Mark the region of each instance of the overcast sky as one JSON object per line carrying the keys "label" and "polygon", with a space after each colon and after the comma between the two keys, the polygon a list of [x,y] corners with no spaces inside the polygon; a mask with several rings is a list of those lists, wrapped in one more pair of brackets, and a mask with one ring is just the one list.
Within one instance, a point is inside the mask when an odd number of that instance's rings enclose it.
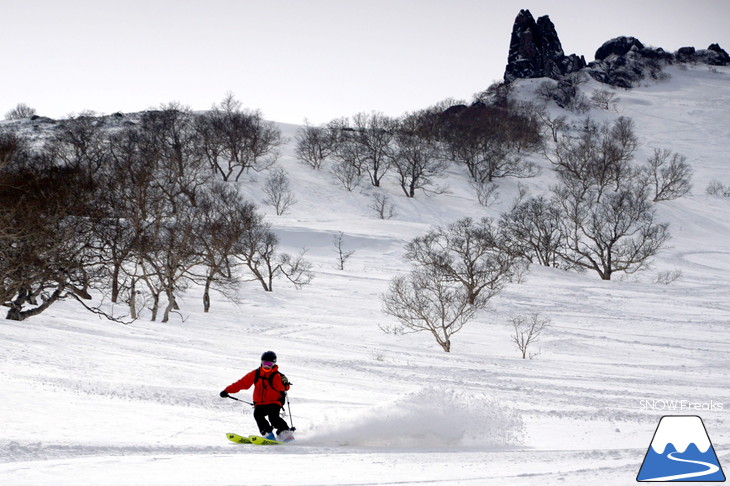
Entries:
{"label": "overcast sky", "polygon": [[230,91],[248,108],[260,109],[266,119],[300,124],[305,117],[315,124],[364,111],[381,111],[394,116],[450,98],[467,99],[503,77],[512,26],[519,9],[529,9],[535,18],[548,14],[555,26],[566,54],[576,53],[591,61],[602,42],[621,35],[633,35],[645,44],[673,51],[685,45],[703,49],[716,42],[730,53],[730,0],[560,0],[359,0],[0,0],[2,19],[0,29],[3,68],[0,72],[0,116],[23,101],[42,115],[59,118],[86,110],[104,113],[140,111],[175,100],[196,110],[208,109]]}

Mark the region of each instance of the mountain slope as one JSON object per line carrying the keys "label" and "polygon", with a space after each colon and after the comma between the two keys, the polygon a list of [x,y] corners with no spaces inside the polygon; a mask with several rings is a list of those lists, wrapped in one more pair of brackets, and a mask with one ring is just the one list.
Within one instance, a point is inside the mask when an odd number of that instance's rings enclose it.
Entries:
{"label": "mountain slope", "polygon": [[[293,159],[290,145],[279,162],[289,173],[298,202],[284,217],[261,205],[288,253],[306,248],[316,276],[311,285],[297,291],[282,280],[267,294],[253,281],[242,286],[239,305],[216,299],[209,314],[203,314],[201,292],[195,288],[181,298],[182,315],[165,325],[141,319],[127,327],[99,320],[71,303],[58,304],[37,317],[21,322],[0,321],[0,458],[0,483],[17,485],[134,484],[205,485],[256,481],[279,485],[338,484],[618,484],[632,483],[660,416],[667,413],[701,414],[722,464],[729,462],[730,428],[721,411],[705,409],[712,402],[730,405],[727,325],[730,318],[730,220],[730,199],[707,196],[704,189],[712,179],[730,184],[726,144],[729,129],[730,69],[671,69],[671,80],[623,92],[616,112],[593,112],[595,118],[633,117],[641,143],[639,161],[658,146],[684,154],[695,170],[693,194],[657,207],[673,236],[651,270],[624,280],[602,281],[592,273],[577,274],[533,266],[523,283],[512,285],[492,301],[492,310],[481,314],[453,339],[452,352],[446,355],[429,335],[387,336],[378,327],[392,322],[381,311],[380,297],[392,276],[404,270],[403,245],[435,224],[446,224],[463,216],[499,216],[516,194],[516,181],[500,181],[500,201],[487,211],[478,204],[464,174],[453,168],[448,175],[450,194],[406,199],[391,180],[385,186],[398,212],[392,220],[378,220],[369,206],[372,187],[347,192],[326,172],[316,173]],[[284,449],[252,449],[227,443],[225,432],[255,433],[249,408],[218,396],[218,391],[258,365],[259,355],[268,348],[277,351],[281,368],[294,383],[290,402],[299,445]],[[509,316],[535,312],[552,319],[535,360],[522,360],[510,340]],[[333,236],[342,230],[344,249],[356,251],[341,271],[337,269]],[[260,204],[264,174],[249,174],[244,184],[249,196]],[[546,190],[551,176],[547,170],[541,178],[524,181],[534,192]],[[682,273],[670,286],[653,283],[658,272]],[[700,408],[668,410],[667,400],[682,400]],[[519,90],[529,93],[539,80],[518,81]],[[285,134],[292,137],[297,127],[282,124]]]}

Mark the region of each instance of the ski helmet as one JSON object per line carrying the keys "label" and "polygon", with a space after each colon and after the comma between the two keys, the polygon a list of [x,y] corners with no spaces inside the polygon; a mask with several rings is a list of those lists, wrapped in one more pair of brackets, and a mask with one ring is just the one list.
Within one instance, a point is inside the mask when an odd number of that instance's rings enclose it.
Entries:
{"label": "ski helmet", "polygon": [[276,363],[277,359],[275,352],[271,351],[267,351],[263,353],[261,357],[261,361],[269,361],[275,363]]}

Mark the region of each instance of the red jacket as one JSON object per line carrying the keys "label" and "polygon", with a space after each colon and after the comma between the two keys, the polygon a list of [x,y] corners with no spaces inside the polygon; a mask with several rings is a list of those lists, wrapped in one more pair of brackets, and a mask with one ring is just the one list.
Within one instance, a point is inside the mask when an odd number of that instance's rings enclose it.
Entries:
{"label": "red jacket", "polygon": [[[272,369],[266,370],[262,367],[251,371],[239,380],[225,388],[226,393],[234,393],[248,389],[254,385],[253,398],[254,405],[281,404],[281,393],[287,391],[290,387],[282,382],[281,374],[278,371],[278,366],[274,366]],[[257,371],[260,377],[256,380]]]}

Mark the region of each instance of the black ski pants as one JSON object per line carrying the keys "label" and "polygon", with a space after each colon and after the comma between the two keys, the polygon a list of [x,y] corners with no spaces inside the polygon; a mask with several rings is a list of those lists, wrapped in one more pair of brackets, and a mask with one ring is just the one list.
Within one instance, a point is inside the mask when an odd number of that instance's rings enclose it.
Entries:
{"label": "black ski pants", "polygon": [[275,428],[277,430],[277,434],[284,430],[289,430],[289,427],[285,420],[279,415],[282,408],[279,404],[268,404],[266,405],[258,405],[254,407],[253,416],[262,435],[265,435],[270,432]]}

